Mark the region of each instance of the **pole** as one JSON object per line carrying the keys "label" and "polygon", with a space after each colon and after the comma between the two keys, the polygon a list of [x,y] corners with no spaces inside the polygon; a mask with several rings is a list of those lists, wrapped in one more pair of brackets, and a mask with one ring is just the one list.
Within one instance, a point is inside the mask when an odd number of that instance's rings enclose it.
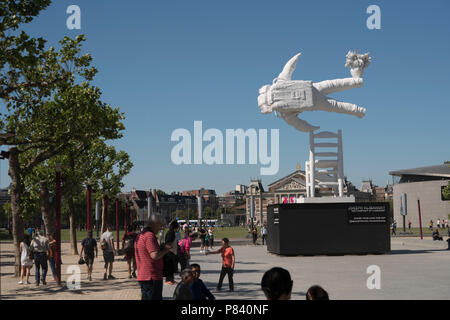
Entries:
{"label": "pole", "polygon": [[250,208],[251,224],[251,230],[253,230],[253,226],[254,224],[253,225],[254,221],[253,223],[255,213],[254,210],[255,212],[254,203],[254,197],[252,194],[250,197]]}
{"label": "pole", "polygon": [[418,201],[418,211],[419,217],[420,233],[421,239],[423,240],[422,224],[421,217],[420,201],[420,199],[416,200]]}
{"label": "pole", "polygon": [[100,201],[96,201],[96,223],[97,239],[99,239],[99,225],[101,218],[101,203]]}
{"label": "pole", "polygon": [[[130,224],[133,224],[133,214],[131,209],[130,212]],[[126,205],[126,209],[128,209],[128,202]]]}
{"label": "pole", "polygon": [[104,196],[104,201],[105,215],[104,219],[105,219],[104,223],[105,227],[105,229],[108,224],[108,202],[109,200],[107,195]]}
{"label": "pole", "polygon": [[61,168],[57,164],[56,173],[55,201],[56,221],[56,233],[55,237],[56,243],[56,255],[55,260],[56,278],[57,286],[61,285],[61,231],[60,227],[61,217]]}
{"label": "pole", "polygon": [[89,232],[91,227],[90,227],[91,209],[91,192],[92,190],[90,185],[88,183],[87,188],[87,232]]}
{"label": "pole", "polygon": [[310,162],[309,160],[310,170],[310,195],[313,199],[315,196],[315,151],[314,136],[314,132],[310,130]]}
{"label": "pole", "polygon": [[125,234],[127,233],[127,203],[125,199],[125,209],[124,216],[124,220]]}
{"label": "pole", "polygon": [[116,197],[116,234],[117,238],[116,241],[117,246],[117,250],[119,250],[119,201]]}

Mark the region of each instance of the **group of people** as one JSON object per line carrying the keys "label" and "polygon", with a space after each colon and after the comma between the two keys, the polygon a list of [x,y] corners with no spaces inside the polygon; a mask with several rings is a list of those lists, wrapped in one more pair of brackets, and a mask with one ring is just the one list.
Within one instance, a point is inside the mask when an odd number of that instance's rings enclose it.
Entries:
{"label": "group of people", "polygon": [[[258,233],[258,231],[256,225],[254,225],[251,229],[249,232],[252,236],[252,240],[254,245],[257,245]],[[261,233],[262,245],[264,245],[267,238],[268,231],[267,230],[266,224],[263,224],[261,227]]]}
{"label": "group of people", "polygon": [[56,270],[55,257],[56,259],[56,241],[54,235],[50,235],[49,238],[45,237],[41,232],[39,228],[33,229],[29,227],[28,234],[24,234],[24,238],[19,247],[20,249],[21,273],[21,280],[17,283],[22,284],[30,284],[29,279],[31,271],[31,267],[35,264],[35,285],[39,286],[42,282],[43,286],[47,284],[46,280],[48,269],[48,263],[50,265],[53,276],[55,280],[57,275]]}
{"label": "group of people", "polygon": [[[440,229],[444,229],[449,228],[449,224],[448,220],[442,219],[437,219],[436,224],[436,228]],[[432,231],[434,224],[433,220],[430,220],[429,227],[430,231],[431,229]]]}
{"label": "group of people", "polygon": [[[202,241],[202,251],[205,255],[214,254],[221,254],[222,264],[218,283],[216,289],[221,290],[226,275],[228,279],[229,291],[234,292],[234,284],[235,254],[228,238],[223,238],[221,247],[216,251],[206,249],[208,246],[212,250],[212,242],[206,242],[208,232],[203,225],[195,232],[191,232],[188,226],[183,226],[184,236],[181,240],[179,231],[180,226],[176,220],[170,222],[168,232],[159,241],[157,236],[164,227],[164,223],[161,217],[157,215],[153,215],[145,227],[140,233],[136,233],[134,226],[129,226],[122,239],[122,247],[128,266],[128,278],[136,278],[140,287],[142,300],[162,300],[163,280],[165,276],[167,285],[177,285],[174,291],[173,300],[215,300],[215,297],[200,278],[202,268],[196,263],[190,263],[191,257],[190,252],[193,241],[200,235],[200,240],[204,234],[205,243]],[[55,264],[55,254],[56,242],[53,235],[48,239],[36,228],[32,241],[30,236],[26,235],[20,246],[21,254],[22,272],[20,284],[24,284],[23,277],[28,284],[31,267],[34,261],[36,268],[36,285],[46,284],[47,262],[49,261],[54,277],[56,277]],[[293,282],[288,271],[281,268],[272,268],[265,273],[261,282],[261,287],[268,300],[290,299]],[[114,245],[114,237],[109,225],[100,238],[100,242],[104,260],[104,280],[116,279],[112,274],[116,249]],[[89,230],[87,238],[82,239],[79,264],[86,264],[87,272],[87,280],[92,281],[93,262],[98,256],[98,247],[97,240],[93,238],[93,232]],[[321,287],[315,286],[308,289],[307,300],[328,299],[328,295]],[[175,275],[179,272],[181,280],[178,284],[175,280]],[[177,269],[180,264],[180,273]]]}

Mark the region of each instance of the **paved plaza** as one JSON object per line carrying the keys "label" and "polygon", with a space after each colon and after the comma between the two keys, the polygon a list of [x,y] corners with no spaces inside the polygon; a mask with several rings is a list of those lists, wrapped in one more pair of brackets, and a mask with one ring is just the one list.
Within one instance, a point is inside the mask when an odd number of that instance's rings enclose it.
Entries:
{"label": "paved plaza", "polygon": [[[268,253],[265,246],[247,244],[243,239],[234,245],[236,257],[235,282],[235,292],[228,292],[228,281],[226,277],[221,293],[215,290],[221,266],[221,255],[209,255],[199,254],[199,247],[193,248],[191,263],[200,263],[202,270],[202,279],[217,299],[264,300],[265,298],[260,288],[260,281],[264,272],[273,266],[280,266],[289,270],[294,281],[292,299],[304,300],[306,292],[310,285],[319,284],[329,292],[330,298],[335,300],[348,299],[450,299],[450,252],[445,241],[432,241],[430,237],[423,240],[416,238],[392,238],[392,253],[383,255],[313,256],[302,256],[286,257]],[[126,264],[121,257],[115,262],[113,274],[117,280],[103,280],[103,257],[99,257],[94,264],[93,282],[86,281],[86,267],[81,265],[81,290],[69,290],[65,287],[58,288],[52,278],[50,268],[47,286],[34,286],[34,267],[30,279],[31,285],[18,285],[19,279],[13,277],[13,247],[11,243],[1,243],[1,299],[83,300],[140,300],[140,290],[136,281],[127,277]],[[369,290],[367,286],[367,279],[372,275],[367,273],[367,268],[372,265],[380,266],[381,274],[381,288]],[[77,265],[78,257],[69,254],[69,243],[63,243],[63,272],[71,265]],[[175,286],[164,285],[163,292],[164,299],[171,299]],[[63,282],[67,281],[68,275],[63,273]]]}

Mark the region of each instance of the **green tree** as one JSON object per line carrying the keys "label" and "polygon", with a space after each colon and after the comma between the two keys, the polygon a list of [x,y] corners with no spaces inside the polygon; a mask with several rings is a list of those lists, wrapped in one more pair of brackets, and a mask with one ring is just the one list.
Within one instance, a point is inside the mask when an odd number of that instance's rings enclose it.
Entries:
{"label": "green tree", "polygon": [[444,198],[444,199],[449,200],[450,200],[450,181],[449,184],[445,187],[442,189],[442,194]]}
{"label": "green tree", "polygon": [[122,181],[124,177],[128,174],[133,166],[128,154],[124,151],[118,151],[112,146],[107,146],[104,142],[99,140],[94,143],[89,151],[85,164],[89,169],[88,177],[92,186],[96,190],[95,197],[98,200],[103,199],[104,203],[102,213],[102,223],[101,230],[104,231],[106,227],[106,220],[107,211],[105,206],[105,202],[114,197],[119,193],[124,185]]}
{"label": "green tree", "polygon": [[113,108],[100,100],[101,93],[99,88],[89,85],[97,71],[91,64],[92,59],[89,54],[81,55],[81,46],[85,36],[79,36],[74,40],[67,37],[60,41],[60,46],[58,50],[53,47],[45,48],[45,40],[31,38],[24,32],[18,32],[19,25],[30,21],[49,5],[50,1],[8,0],[0,3],[0,12],[3,18],[0,23],[0,97],[6,105],[6,112],[0,115],[0,130],[12,134],[0,139],[1,144],[10,145],[7,155],[9,162],[9,174],[11,178],[11,203],[13,215],[13,233],[16,261],[16,276],[19,270],[19,245],[23,238],[23,217],[28,212],[35,211],[32,190],[27,190],[24,184],[24,179],[31,174],[37,166],[73,147],[82,148],[92,140],[102,137],[106,139],[116,139],[121,137],[120,131],[124,129],[122,122],[123,116],[117,108]]}
{"label": "green tree", "polygon": [[203,218],[206,219],[210,219],[214,218],[214,210],[210,207],[208,206],[203,209]]}

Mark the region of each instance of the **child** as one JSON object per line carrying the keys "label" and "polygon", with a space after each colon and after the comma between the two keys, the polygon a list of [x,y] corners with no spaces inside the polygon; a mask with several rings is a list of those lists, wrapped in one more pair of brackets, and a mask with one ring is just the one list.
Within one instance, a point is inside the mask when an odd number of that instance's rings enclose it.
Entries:
{"label": "child", "polygon": [[214,296],[205,285],[201,279],[199,278],[200,276],[201,271],[200,269],[200,265],[196,264],[192,264],[191,266],[191,270],[193,274],[193,278],[194,280],[192,284],[190,285],[190,289],[194,300],[204,300],[208,299],[211,300],[215,300]]}
{"label": "child", "polygon": [[24,240],[20,243],[21,259],[21,264],[22,268],[21,273],[21,280],[18,284],[24,284],[23,280],[24,274],[26,277],[26,284],[30,284],[29,279],[30,274],[30,270],[33,264],[33,261],[30,257],[30,237],[28,234],[24,236]]}

